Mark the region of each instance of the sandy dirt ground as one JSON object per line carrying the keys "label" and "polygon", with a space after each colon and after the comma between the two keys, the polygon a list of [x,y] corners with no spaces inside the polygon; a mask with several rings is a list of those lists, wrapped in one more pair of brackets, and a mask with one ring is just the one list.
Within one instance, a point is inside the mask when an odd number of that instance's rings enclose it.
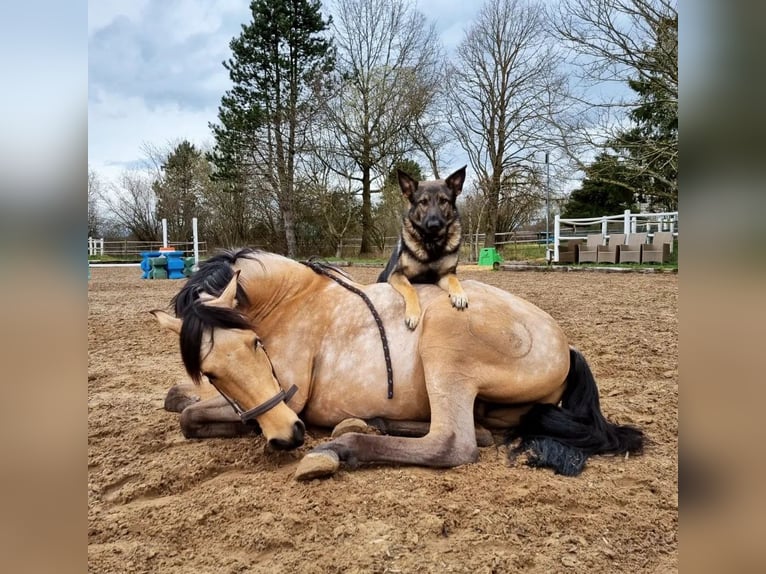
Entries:
{"label": "sandy dirt ground", "polygon": [[[588,359],[601,389],[602,410],[615,422],[636,424],[646,431],[650,442],[643,456],[591,458],[580,477],[570,478],[508,462],[506,446],[483,447],[478,463],[446,470],[390,466],[343,470],[330,479],[298,482],[291,477],[302,454],[328,437],[323,431],[311,430],[305,446],[295,453],[265,454],[263,438],[187,440],[180,434],[178,415],[162,410],[166,389],[185,378],[174,334],[162,331],[147,311],[167,307],[182,281],[141,280],[138,268],[93,269],[89,283],[88,448],[88,560],[90,573],[222,573],[503,572],[585,572],[668,573],[677,571],[678,319],[678,276],[666,274],[556,273],[459,270],[461,277],[482,280],[528,299],[551,314]],[[353,267],[349,271],[361,283],[373,282],[380,269]]]}

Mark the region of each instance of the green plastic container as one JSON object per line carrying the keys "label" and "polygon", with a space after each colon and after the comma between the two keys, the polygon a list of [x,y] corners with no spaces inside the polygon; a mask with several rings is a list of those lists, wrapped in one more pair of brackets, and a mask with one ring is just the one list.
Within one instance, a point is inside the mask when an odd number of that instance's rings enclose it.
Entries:
{"label": "green plastic container", "polygon": [[497,269],[503,260],[496,248],[482,248],[480,252],[478,263],[479,266],[486,266],[493,267],[493,269]]}
{"label": "green plastic container", "polygon": [[168,273],[166,269],[162,267],[153,267],[149,273],[149,279],[168,279]]}

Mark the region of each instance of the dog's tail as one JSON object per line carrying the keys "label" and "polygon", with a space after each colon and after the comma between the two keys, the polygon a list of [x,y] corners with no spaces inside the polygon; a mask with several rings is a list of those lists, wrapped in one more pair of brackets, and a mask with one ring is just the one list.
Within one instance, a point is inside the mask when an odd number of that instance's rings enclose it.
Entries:
{"label": "dog's tail", "polygon": [[601,412],[597,384],[585,359],[579,351],[570,347],[570,368],[560,406],[549,404],[536,404],[521,418],[519,426],[509,431],[506,439],[510,442],[517,438],[521,439],[519,445],[510,451],[510,458],[523,451],[527,452],[527,465],[552,468],[556,474],[575,476],[581,472],[588,457],[595,454],[637,453],[642,451],[645,439],[643,432],[631,426],[614,424],[608,421]]}

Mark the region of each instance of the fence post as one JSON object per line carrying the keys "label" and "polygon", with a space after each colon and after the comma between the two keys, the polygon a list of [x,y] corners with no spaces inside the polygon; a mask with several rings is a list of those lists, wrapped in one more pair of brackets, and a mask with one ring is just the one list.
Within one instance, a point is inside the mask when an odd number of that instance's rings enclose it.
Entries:
{"label": "fence post", "polygon": [[104,238],[102,238],[99,240],[100,244],[100,255],[103,256],[104,256]]}
{"label": "fence post", "polygon": [[558,262],[559,260],[560,231],[560,215],[556,214],[554,217],[554,249],[553,258],[554,262]]}
{"label": "fence post", "polygon": [[630,209],[624,210],[623,230],[627,237],[631,232],[631,213]]}
{"label": "fence post", "polygon": [[193,243],[194,263],[194,269],[198,268],[199,258],[198,232],[198,221],[196,217],[192,217],[192,222]]}
{"label": "fence post", "polygon": [[608,222],[606,218],[606,216],[602,216],[601,221],[601,229],[602,241],[602,245],[605,244],[606,237],[608,234]]}

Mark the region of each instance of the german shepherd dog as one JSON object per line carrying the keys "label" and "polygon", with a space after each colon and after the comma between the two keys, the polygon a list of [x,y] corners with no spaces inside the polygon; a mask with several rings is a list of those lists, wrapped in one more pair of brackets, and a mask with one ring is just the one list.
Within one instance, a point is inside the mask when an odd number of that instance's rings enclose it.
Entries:
{"label": "german shepherd dog", "polygon": [[442,180],[418,182],[405,172],[398,170],[398,179],[401,191],[409,201],[409,208],[403,219],[403,227],[396,247],[385,269],[378,277],[378,282],[389,282],[405,299],[405,322],[408,328],[414,330],[420,321],[421,309],[417,293],[410,283],[435,283],[448,292],[452,305],[460,311],[468,306],[468,300],[456,275],[459,249],[462,243],[461,224],[455,201],[462,190],[467,165]]}

